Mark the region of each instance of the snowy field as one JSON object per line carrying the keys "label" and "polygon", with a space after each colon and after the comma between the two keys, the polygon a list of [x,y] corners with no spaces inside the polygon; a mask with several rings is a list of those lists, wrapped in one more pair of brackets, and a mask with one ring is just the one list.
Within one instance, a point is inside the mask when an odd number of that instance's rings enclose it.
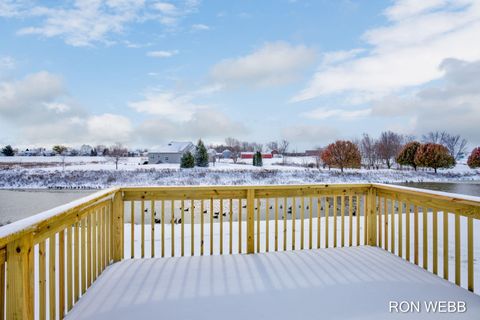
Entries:
{"label": "snowy field", "polygon": [[0,157],[0,188],[58,188],[75,189],[79,188],[94,189],[116,186],[179,185],[201,185],[290,184],[321,183],[350,183],[375,182],[379,183],[471,181],[480,181],[480,170],[471,170],[465,164],[460,164],[450,170],[441,170],[436,175],[432,171],[392,170],[384,169],[376,170],[354,169],[346,170],[343,174],[337,169],[324,169],[308,168],[308,164],[314,164],[314,157],[289,157],[284,165],[281,158],[264,159],[264,167],[253,167],[247,159],[245,163],[235,164],[231,161],[223,160],[208,168],[180,169],[178,164],[143,165],[144,158],[125,158],[119,165],[119,169],[115,171],[115,165],[110,159],[102,157],[66,157],[65,161],[66,165],[64,171],[60,157]]}

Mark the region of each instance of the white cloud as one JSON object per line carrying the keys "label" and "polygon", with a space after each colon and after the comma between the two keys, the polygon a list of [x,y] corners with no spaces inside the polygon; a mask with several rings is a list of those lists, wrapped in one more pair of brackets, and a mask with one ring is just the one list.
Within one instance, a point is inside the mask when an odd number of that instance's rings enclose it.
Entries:
{"label": "white cloud", "polygon": [[87,131],[91,141],[97,143],[109,144],[119,142],[124,143],[132,140],[133,125],[130,120],[124,116],[107,113],[105,114],[91,116],[87,121]]}
{"label": "white cloud", "polygon": [[175,121],[185,121],[191,118],[194,112],[200,109],[204,109],[207,107],[192,102],[192,97],[188,95],[184,95],[167,92],[150,92],[145,95],[143,100],[131,102],[130,101],[129,106],[138,112],[152,115],[161,116]]}
{"label": "white cloud", "polygon": [[66,112],[70,110],[70,106],[67,106],[69,105],[63,103],[53,102],[47,103],[47,102],[43,104],[46,106],[47,110],[52,110],[56,112],[57,113],[62,113]]}
{"label": "white cloud", "polygon": [[170,3],[164,2],[158,2],[153,5],[156,9],[165,14],[175,14],[177,11],[177,7],[174,5]]}
{"label": "white cloud", "polygon": [[174,50],[170,51],[151,51],[147,52],[147,56],[151,57],[160,58],[166,58],[171,57],[178,54],[178,50]]}
{"label": "white cloud", "polygon": [[358,110],[333,109],[324,108],[318,108],[301,114],[303,117],[318,120],[324,120],[330,118],[338,118],[344,120],[354,120],[367,117],[371,114],[371,109],[369,108]]}
{"label": "white cloud", "polygon": [[390,95],[372,104],[372,115],[391,118],[400,117],[404,118],[409,124],[408,128],[410,132],[418,135],[431,130],[445,130],[452,133],[465,135],[473,144],[480,144],[479,126],[480,120],[480,79],[480,60],[475,62],[469,62],[453,59],[448,59],[442,63],[441,68],[445,75],[437,85],[424,88],[404,96]]}
{"label": "white cloud", "polygon": [[197,31],[205,31],[210,29],[211,28],[207,25],[203,24],[195,24],[193,25],[192,26],[192,30]]}
{"label": "white cloud", "polygon": [[262,47],[250,54],[236,58],[223,60],[214,66],[211,72],[212,79],[217,83],[232,86],[242,85],[253,86],[266,86],[283,84],[291,82],[298,78],[300,72],[315,61],[315,51],[302,45],[294,46],[284,42],[265,43]]}
{"label": "white cloud", "polygon": [[390,20],[389,25],[369,30],[364,34],[363,38],[366,42],[365,52],[361,56],[355,57],[333,65],[322,65],[316,73],[306,88],[294,97],[293,101],[307,100],[324,95],[346,93],[352,96],[359,95],[365,97],[371,96],[376,97],[414,86],[421,85],[441,77],[443,73],[437,66],[445,59],[451,57],[468,61],[472,61],[480,58],[480,42],[477,38],[480,33],[480,2],[472,0],[464,0],[457,2],[429,0],[425,1],[397,0],[385,13]]}
{"label": "white cloud", "polygon": [[[169,27],[176,25],[183,17],[194,12],[199,5],[199,1],[186,0],[182,1],[176,6],[166,2],[153,2],[141,0],[93,0],[89,1],[77,0],[66,3],[59,2],[55,4],[45,5],[36,4],[30,1],[18,1],[0,0],[0,16],[12,18],[21,18],[26,25],[16,32],[20,35],[37,35],[48,38],[55,37],[60,37],[68,44],[74,46],[90,46],[98,42],[108,44],[116,42],[111,39],[113,34],[119,36],[125,33],[127,24],[140,23],[151,20],[157,21]],[[30,21],[35,21],[36,25],[32,25]]]}

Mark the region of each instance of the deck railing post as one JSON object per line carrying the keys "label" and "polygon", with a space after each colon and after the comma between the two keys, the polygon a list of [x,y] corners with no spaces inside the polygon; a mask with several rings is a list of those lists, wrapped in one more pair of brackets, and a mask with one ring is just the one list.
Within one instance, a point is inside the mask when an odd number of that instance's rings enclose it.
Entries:
{"label": "deck railing post", "polygon": [[115,193],[113,200],[113,230],[112,234],[113,256],[113,261],[117,262],[122,260],[124,256],[124,204],[123,200],[122,191],[120,190]]}
{"label": "deck railing post", "polygon": [[367,231],[366,229],[367,235],[367,244],[371,246],[377,246],[377,225],[376,227],[377,222],[376,217],[377,219],[376,196],[376,188],[372,186],[368,190],[366,198],[366,207]]}
{"label": "deck railing post", "polygon": [[247,191],[247,254],[253,254],[255,249],[254,246],[254,241],[255,237],[254,232],[254,210],[255,194],[255,190],[251,188],[250,187]]}
{"label": "deck railing post", "polygon": [[6,319],[34,319],[34,266],[33,243],[33,234],[30,233],[22,237],[7,244],[7,274]]}

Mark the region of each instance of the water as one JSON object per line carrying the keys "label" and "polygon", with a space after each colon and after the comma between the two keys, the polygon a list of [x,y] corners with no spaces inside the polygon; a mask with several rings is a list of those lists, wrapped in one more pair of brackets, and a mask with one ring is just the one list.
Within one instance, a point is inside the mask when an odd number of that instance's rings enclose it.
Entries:
{"label": "water", "polygon": [[84,190],[79,191],[63,190],[0,190],[0,223],[1,225],[19,220],[72,201],[90,194],[96,191]]}
{"label": "water", "polygon": [[416,188],[427,189],[446,192],[453,193],[468,195],[476,196],[480,196],[480,182],[474,182],[470,183],[466,182],[458,183],[451,182],[453,183],[430,183],[426,182],[424,183],[407,183],[397,184],[399,185]]}

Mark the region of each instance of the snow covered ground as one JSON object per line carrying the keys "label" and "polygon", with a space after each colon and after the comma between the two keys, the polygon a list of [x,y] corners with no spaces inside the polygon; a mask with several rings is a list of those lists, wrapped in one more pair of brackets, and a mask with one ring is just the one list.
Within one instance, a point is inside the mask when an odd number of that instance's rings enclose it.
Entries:
{"label": "snow covered ground", "polygon": [[107,158],[101,157],[67,157],[65,171],[63,169],[60,157],[0,157],[0,188],[105,188],[113,186],[140,185],[224,185],[261,184],[285,184],[367,182],[389,183],[394,182],[419,182],[480,181],[480,170],[472,170],[462,163],[449,170],[440,170],[437,175],[430,171],[420,171],[388,169],[372,170],[358,169],[348,169],[343,174],[337,169],[324,169],[308,168],[308,165],[314,163],[313,157],[287,157],[287,165],[284,165],[281,158],[265,159],[263,168],[253,167],[248,159],[245,164],[239,163],[235,164],[231,161],[223,160],[208,168],[182,169],[176,164],[143,165],[144,158],[125,158],[119,165],[119,170],[115,170],[115,164]]}

